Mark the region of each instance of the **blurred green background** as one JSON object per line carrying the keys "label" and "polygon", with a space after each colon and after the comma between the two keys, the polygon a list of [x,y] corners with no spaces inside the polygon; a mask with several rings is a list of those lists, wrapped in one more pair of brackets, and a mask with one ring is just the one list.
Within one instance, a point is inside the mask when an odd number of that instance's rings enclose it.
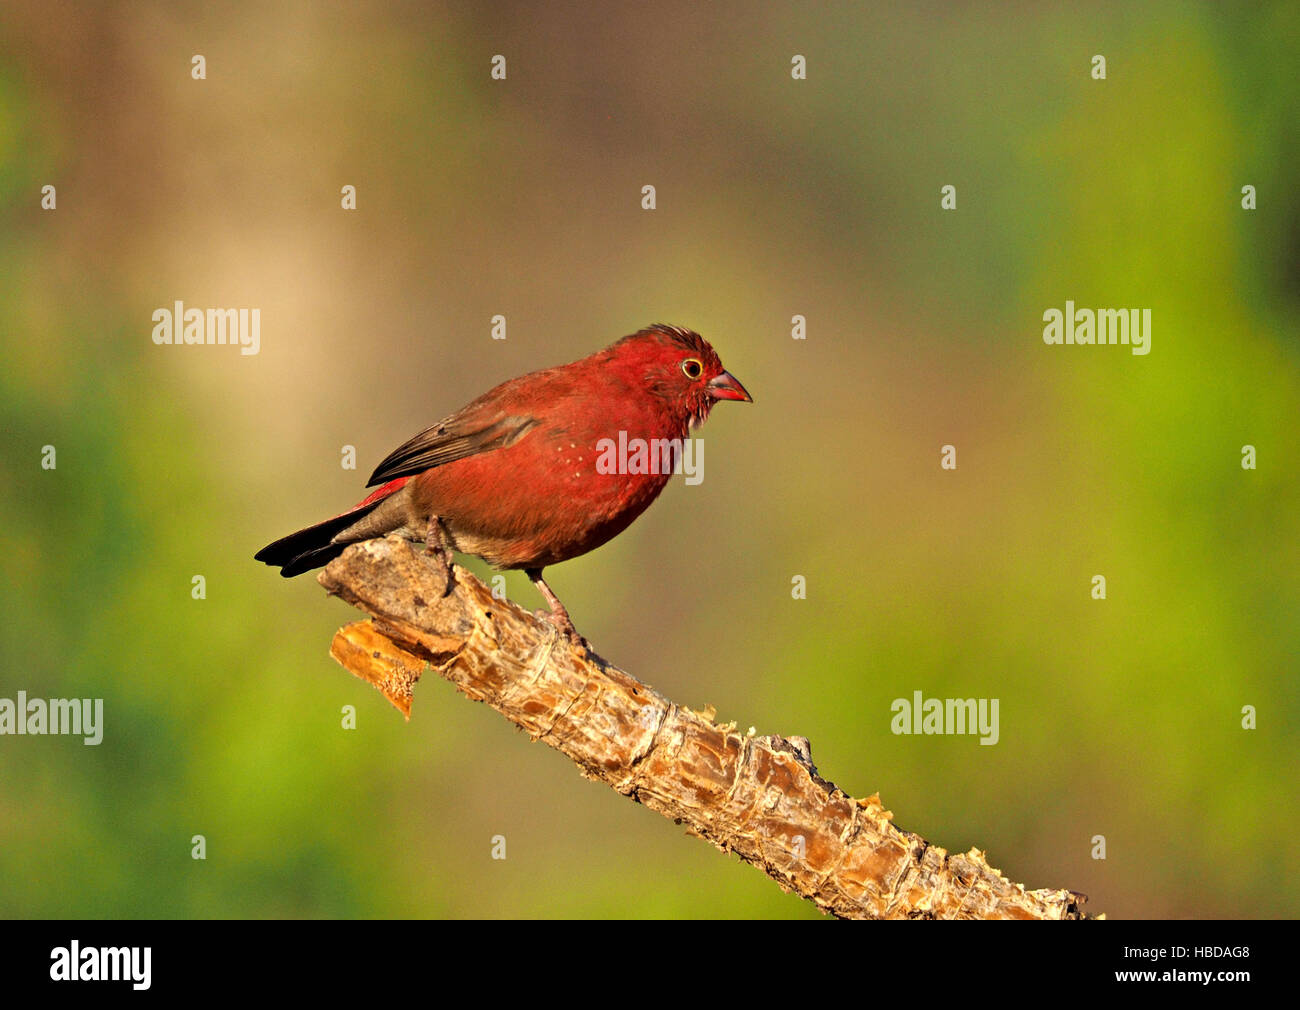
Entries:
{"label": "blurred green background", "polygon": [[[606,789],[432,675],[420,683],[410,724],[326,655],[332,632],[356,614],[307,577],[286,582],[251,558],[266,541],[353,504],[373,464],[410,435],[507,377],[577,358],[655,320],[700,329],[757,400],[713,413],[702,485],[674,484],[614,543],[547,574],[599,651],[676,700],[767,733],[808,735],[823,773],[858,797],[878,790],[900,825],[954,851],[976,846],[1027,887],[1072,887],[1110,917],[1296,916],[1300,479],[1300,194],[1296,189],[1300,6],[1289,4],[1046,5],[678,4],[4,4],[0,15],[1,696],[103,697],[105,740],[0,736],[0,915],[37,917],[818,916],[758,873]],[[151,312],[174,302],[262,309],[261,352],[153,345]],[[1043,345],[1042,311],[1065,304],[1152,309],[1152,351]],[[891,700],[925,696],[1000,698],[1001,740],[890,734]],[[542,605],[521,573],[510,574],[512,599]],[[340,209],[341,186],[357,186],[357,211]],[[1092,575],[1107,576],[1108,600],[1090,599]],[[507,80],[489,78],[492,55],[507,56]],[[807,340],[790,339],[792,315],[807,316]],[[946,443],[958,447],[956,472],[938,466]],[[1257,446],[1258,470],[1241,469],[1242,445]],[[808,600],[791,599],[792,575],[807,576]],[[1258,729],[1241,729],[1241,706],[1257,706]],[[207,837],[207,860],[190,859],[192,835]],[[39,208],[45,184],[57,186],[57,211]],[[489,338],[495,314],[508,317],[508,339]],[[657,186],[657,210],[640,209],[644,184]],[[1256,186],[1258,210],[1241,208],[1241,186]],[[807,57],[807,80],[791,79],[792,55]],[[957,187],[957,210],[939,210],[946,184]],[[357,729],[340,728],[342,706],[357,706]]]}

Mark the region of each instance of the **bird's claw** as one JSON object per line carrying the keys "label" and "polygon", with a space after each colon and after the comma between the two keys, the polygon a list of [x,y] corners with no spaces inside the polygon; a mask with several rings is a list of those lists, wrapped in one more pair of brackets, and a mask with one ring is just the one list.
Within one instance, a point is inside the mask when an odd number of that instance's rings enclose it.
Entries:
{"label": "bird's claw", "polygon": [[578,633],[567,615],[544,609],[536,609],[534,614],[555,628],[560,635],[566,639],[580,658],[585,658],[589,653],[589,644],[585,638]]}
{"label": "bird's claw", "polygon": [[443,597],[450,594],[454,585],[454,578],[451,554],[444,546],[432,544],[426,547],[425,554],[432,559],[433,564],[440,572],[444,579],[444,586]]}

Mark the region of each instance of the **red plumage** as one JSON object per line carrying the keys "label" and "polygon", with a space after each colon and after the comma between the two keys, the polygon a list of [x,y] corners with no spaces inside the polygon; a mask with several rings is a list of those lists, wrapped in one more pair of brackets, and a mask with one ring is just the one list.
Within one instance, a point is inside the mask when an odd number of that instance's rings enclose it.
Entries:
{"label": "red plumage", "polygon": [[378,466],[368,485],[382,485],[352,510],[270,544],[255,556],[290,576],[326,564],[351,543],[393,533],[424,541],[445,564],[447,547],[480,557],[500,569],[525,569],[552,606],[553,619],[572,637],[577,637],[563,607],[541,578],[542,568],[592,551],[628,527],[664,489],[670,473],[597,472],[603,440],[685,440],[719,399],[751,401],[743,386],[725,371],[714,349],[693,331],[656,324],[585,358],[507,381],[403,444]]}

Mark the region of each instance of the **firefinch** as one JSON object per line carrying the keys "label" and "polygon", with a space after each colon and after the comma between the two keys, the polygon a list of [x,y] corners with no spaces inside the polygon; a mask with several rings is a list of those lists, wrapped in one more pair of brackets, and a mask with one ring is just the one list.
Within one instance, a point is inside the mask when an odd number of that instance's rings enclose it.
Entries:
{"label": "firefinch", "polygon": [[[573,642],[581,641],[565,608],[542,578],[543,568],[591,552],[627,528],[663,490],[672,472],[661,449],[679,447],[719,400],[753,401],[743,386],[726,371],[712,346],[693,331],[657,323],[581,360],[508,380],[404,443],[379,464],[366,486],[378,488],[351,510],[275,541],[254,555],[288,577],[328,564],[350,544],[393,533],[423,542],[450,579],[450,549],[479,557],[499,569],[523,569],[552,608],[547,617]],[[640,445],[638,438],[652,449],[636,463],[614,466],[614,446]]]}

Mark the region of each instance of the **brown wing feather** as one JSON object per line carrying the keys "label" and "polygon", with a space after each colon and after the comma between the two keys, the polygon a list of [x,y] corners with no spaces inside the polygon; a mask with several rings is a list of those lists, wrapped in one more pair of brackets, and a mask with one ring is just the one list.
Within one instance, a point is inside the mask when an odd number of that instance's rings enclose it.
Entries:
{"label": "brown wing feather", "polygon": [[400,477],[413,475],[454,461],[513,444],[539,422],[536,418],[526,415],[499,416],[485,424],[481,411],[473,411],[468,408],[447,418],[411,438],[382,461],[371,476],[367,486],[375,486]]}

